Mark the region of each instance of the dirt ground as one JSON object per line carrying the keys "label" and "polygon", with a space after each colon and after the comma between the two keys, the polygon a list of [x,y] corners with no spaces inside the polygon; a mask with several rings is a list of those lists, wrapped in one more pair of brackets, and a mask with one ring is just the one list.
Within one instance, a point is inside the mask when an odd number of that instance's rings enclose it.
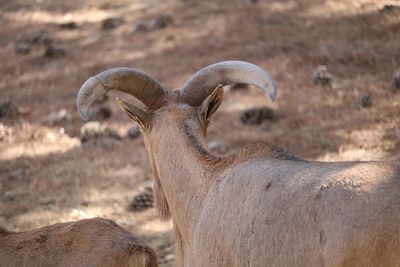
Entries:
{"label": "dirt ground", "polygon": [[[230,153],[253,141],[264,141],[282,145],[306,159],[325,161],[368,160],[400,160],[400,92],[391,85],[394,72],[400,68],[400,3],[395,1],[363,0],[348,0],[250,1],[138,0],[64,1],[56,0],[16,1],[0,0],[0,100],[10,100],[15,110],[0,118],[0,225],[10,230],[25,230],[54,223],[99,216],[111,219],[150,242],[162,258],[165,254],[165,248],[173,243],[171,223],[160,222],[154,209],[138,212],[129,212],[128,207],[132,197],[139,188],[151,182],[152,176],[142,138],[130,139],[125,135],[133,123],[117,108],[113,96],[108,99],[113,114],[105,123],[122,136],[121,140],[105,145],[82,145],[78,135],[82,124],[75,103],[79,87],[90,76],[112,67],[121,66],[135,67],[150,73],[169,88],[179,88],[190,75],[205,65],[224,60],[243,60],[258,64],[268,70],[277,82],[278,98],[273,104],[256,88],[232,91],[226,88],[223,104],[214,117],[208,140],[225,142]],[[248,108],[262,106],[271,107],[279,118],[257,125],[245,125],[239,120],[240,112]],[[46,41],[40,41],[32,46],[30,53],[23,54],[15,53],[15,48],[19,41],[44,33],[53,40],[52,47],[63,49],[64,53],[44,57]],[[313,85],[312,73],[320,65],[326,65],[334,78],[330,86]],[[72,117],[55,125],[48,121],[49,114],[65,108]],[[102,30],[102,20],[111,17],[122,19],[121,25],[113,29]],[[142,30],[138,26],[150,24],[159,17],[167,18],[166,25]],[[59,24],[74,21],[78,27],[70,30],[60,28]],[[172,260],[166,260],[165,266],[171,266]],[[367,94],[367,104],[362,104]]]}

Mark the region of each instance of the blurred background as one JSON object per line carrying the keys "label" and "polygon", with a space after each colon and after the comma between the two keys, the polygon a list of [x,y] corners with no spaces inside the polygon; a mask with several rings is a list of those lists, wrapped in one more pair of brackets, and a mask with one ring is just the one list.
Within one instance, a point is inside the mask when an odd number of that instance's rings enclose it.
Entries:
{"label": "blurred background", "polygon": [[208,136],[209,145],[214,152],[222,155],[232,153],[251,142],[264,141],[284,146],[306,159],[325,161],[366,160],[400,160],[400,2],[379,0],[258,0],[228,0],[210,1],[178,0],[102,0],[98,1],[24,0],[0,0],[0,225],[10,230],[25,230],[55,223],[99,216],[111,219],[144,238],[155,248],[164,267],[172,265],[174,248],[171,223],[161,223],[152,207],[151,172],[142,138],[137,128],[115,104],[113,92],[108,99],[100,99],[93,110],[94,120],[85,124],[80,120],[75,103],[78,89],[87,78],[101,71],[118,66],[134,67],[146,71],[170,89],[177,89],[196,71],[209,64],[224,60],[243,60],[262,66],[275,78],[278,88],[278,100],[273,104],[258,89],[241,84],[226,87],[223,104],[214,117]]}

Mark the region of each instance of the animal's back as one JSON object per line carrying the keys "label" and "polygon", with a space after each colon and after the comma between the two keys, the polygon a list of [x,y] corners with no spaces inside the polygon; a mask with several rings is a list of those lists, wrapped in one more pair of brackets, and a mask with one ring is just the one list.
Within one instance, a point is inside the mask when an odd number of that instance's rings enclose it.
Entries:
{"label": "animal's back", "polygon": [[66,223],[57,224],[30,231],[15,233],[2,233],[0,240],[0,266],[5,266],[9,267],[16,266],[42,267],[59,266],[63,267],[92,266],[128,266],[135,267],[139,266],[150,267],[158,266],[156,256],[153,250],[148,247],[145,243],[112,221],[98,218]]}
{"label": "animal's back", "polygon": [[[378,266],[382,261],[392,266],[400,266],[396,254],[400,254],[400,165],[395,163],[354,162],[350,163],[326,163],[284,160],[270,160],[266,161],[254,159],[243,163],[217,177],[214,185],[207,196],[196,230],[194,244],[195,261],[199,259],[208,260],[197,266]],[[209,257],[201,257],[205,253],[214,254]],[[221,259],[220,255],[231,255]]]}

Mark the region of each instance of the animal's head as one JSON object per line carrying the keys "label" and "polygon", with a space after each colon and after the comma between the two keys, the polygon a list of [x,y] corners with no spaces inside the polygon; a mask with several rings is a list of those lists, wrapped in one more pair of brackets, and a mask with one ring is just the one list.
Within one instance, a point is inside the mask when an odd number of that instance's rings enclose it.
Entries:
{"label": "animal's head", "polygon": [[[169,157],[158,152],[162,149],[168,153],[175,153],[177,143],[186,137],[191,144],[196,146],[202,153],[205,146],[205,136],[210,119],[218,108],[222,100],[223,86],[235,83],[242,83],[251,84],[263,90],[274,101],[276,97],[276,89],[275,84],[270,75],[261,68],[249,63],[237,61],[225,61],[208,66],[195,73],[184,85],[181,90],[169,91],[165,90],[159,82],[147,74],[135,69],[125,68],[114,68],[98,74],[85,82],[80,89],[77,101],[78,109],[83,119],[89,119],[89,108],[94,101],[111,90],[121,91],[132,95],[144,104],[144,110],[120,99],[116,99],[121,108],[140,126],[149,155],[154,175],[154,181],[155,203],[162,217],[166,219],[170,216],[169,207],[160,181],[158,164],[162,164],[166,161],[161,159],[157,161],[156,157]],[[184,149],[188,149],[188,146],[180,146]]]}
{"label": "animal's head", "polygon": [[210,119],[218,108],[222,100],[223,86],[235,83],[242,83],[251,84],[263,90],[274,101],[276,97],[276,85],[268,73],[258,66],[249,63],[238,61],[226,61],[207,66],[196,73],[184,84],[181,90],[171,91],[166,91],[159,82],[147,74],[138,70],[129,68],[116,68],[105,71],[87,80],[81,87],[78,95],[77,104],[81,117],[85,120],[89,118],[89,107],[99,97],[111,90],[123,91],[135,97],[145,105],[144,110],[117,98],[118,104],[140,127],[142,132],[147,140],[155,139],[161,134],[165,133],[170,126],[186,124],[193,130],[205,136]]}

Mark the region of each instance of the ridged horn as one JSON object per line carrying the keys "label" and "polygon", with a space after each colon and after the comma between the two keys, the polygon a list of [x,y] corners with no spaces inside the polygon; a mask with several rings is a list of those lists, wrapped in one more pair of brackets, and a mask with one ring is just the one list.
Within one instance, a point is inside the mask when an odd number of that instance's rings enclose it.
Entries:
{"label": "ridged horn", "polygon": [[189,104],[193,106],[199,106],[213,91],[219,84],[228,85],[235,83],[244,83],[254,85],[262,90],[274,101],[277,95],[277,91],[275,83],[271,76],[263,69],[256,65],[247,62],[239,61],[224,61],[210,65],[209,65],[201,69],[188,79],[182,88],[180,93]]}
{"label": "ridged horn", "polygon": [[80,88],[77,99],[77,107],[83,120],[89,120],[89,109],[92,103],[99,97],[112,90],[122,91],[133,96],[139,100],[150,110],[158,108],[165,97],[166,91],[158,81],[142,71],[130,68],[118,67],[120,68],[113,68],[100,73],[88,79]]}

